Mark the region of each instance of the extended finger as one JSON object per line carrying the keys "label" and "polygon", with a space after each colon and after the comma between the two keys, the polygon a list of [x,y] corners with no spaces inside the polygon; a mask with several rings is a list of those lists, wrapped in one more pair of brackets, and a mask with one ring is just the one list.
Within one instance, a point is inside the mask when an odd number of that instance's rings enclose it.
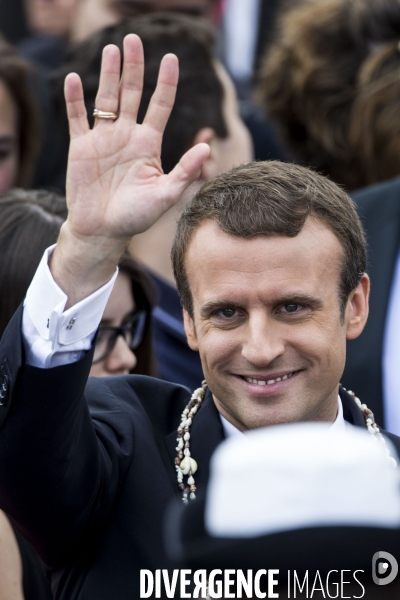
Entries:
{"label": "extended finger", "polygon": [[71,138],[77,137],[86,133],[89,129],[86,108],[84,102],[84,98],[81,80],[79,76],[75,73],[71,73],[66,78],[64,87],[64,91]]}
{"label": "extended finger", "polygon": [[184,155],[172,171],[166,176],[167,183],[166,187],[169,199],[176,199],[180,197],[188,186],[200,176],[202,165],[209,155],[210,151],[208,144],[200,143],[193,147],[187,152]]}
{"label": "extended finger", "polygon": [[174,104],[179,74],[178,58],[172,54],[168,54],[162,59],[158,78],[157,85],[150,102],[143,124],[148,125],[161,134],[163,133]]}
{"label": "extended finger", "polygon": [[[120,65],[121,61],[119,48],[114,45],[108,45],[103,49],[99,87],[95,102],[96,108],[101,111],[118,113],[119,105]],[[104,119],[96,118],[96,126],[100,123],[108,123],[111,122]]]}
{"label": "extended finger", "polygon": [[136,119],[140,104],[143,86],[144,64],[144,60],[142,43],[139,37],[133,34],[130,34],[124,38],[124,55],[122,79],[120,86],[120,117],[131,119]]}

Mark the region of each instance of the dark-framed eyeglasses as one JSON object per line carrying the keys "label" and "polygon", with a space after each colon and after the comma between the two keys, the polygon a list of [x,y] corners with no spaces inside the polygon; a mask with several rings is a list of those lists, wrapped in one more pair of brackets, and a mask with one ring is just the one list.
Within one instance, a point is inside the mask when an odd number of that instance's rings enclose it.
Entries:
{"label": "dark-framed eyeglasses", "polygon": [[100,326],[96,340],[95,345],[93,364],[98,363],[108,358],[114,349],[118,336],[122,335],[130,349],[134,351],[142,344],[148,314],[146,310],[140,310],[133,313],[124,324],[118,327],[112,326]]}

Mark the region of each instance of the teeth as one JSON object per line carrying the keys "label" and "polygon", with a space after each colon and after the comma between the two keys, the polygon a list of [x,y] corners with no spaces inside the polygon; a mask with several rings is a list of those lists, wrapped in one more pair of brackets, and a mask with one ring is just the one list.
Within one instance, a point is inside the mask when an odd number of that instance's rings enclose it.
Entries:
{"label": "teeth", "polygon": [[262,386],[266,385],[270,385],[290,378],[294,375],[291,373],[280,377],[275,378],[277,379],[271,379],[266,381],[264,380],[259,380],[252,378],[248,377],[244,377],[245,381]]}

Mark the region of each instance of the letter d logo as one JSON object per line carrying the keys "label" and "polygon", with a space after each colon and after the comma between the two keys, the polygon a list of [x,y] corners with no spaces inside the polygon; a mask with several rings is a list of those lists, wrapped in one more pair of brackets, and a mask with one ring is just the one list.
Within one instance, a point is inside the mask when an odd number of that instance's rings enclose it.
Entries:
{"label": "letter d logo", "polygon": [[[380,551],[374,554],[372,562],[372,574],[373,582],[377,585],[386,585],[394,581],[398,573],[398,565],[397,561],[394,556],[389,553],[382,551]],[[386,574],[384,573],[388,573],[387,576],[381,577],[380,576]],[[389,571],[389,566],[391,567]]]}

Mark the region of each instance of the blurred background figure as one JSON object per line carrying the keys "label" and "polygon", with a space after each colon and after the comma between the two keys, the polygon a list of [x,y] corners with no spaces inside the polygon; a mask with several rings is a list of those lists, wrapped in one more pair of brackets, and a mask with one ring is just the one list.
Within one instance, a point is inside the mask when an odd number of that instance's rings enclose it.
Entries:
{"label": "blurred background figure", "polygon": [[208,19],[214,26],[219,26],[223,15],[224,7],[226,4],[226,0],[110,0],[112,6],[114,6],[118,13],[124,16],[135,16],[149,13],[171,11],[195,17],[202,17]]}
{"label": "blurred background figure", "polygon": [[258,69],[261,57],[270,41],[276,14],[281,0],[248,0],[244,2],[240,0],[225,0],[224,5],[224,12],[221,30],[222,40],[219,45],[222,59],[234,81],[237,88],[240,99],[247,99],[251,96],[254,82],[254,74]]}
{"label": "blurred background figure", "polygon": [[[239,94],[239,107],[241,115],[250,131],[254,147],[254,156],[257,160],[276,159],[285,160],[287,155],[282,146],[277,140],[275,130],[251,99],[254,76],[262,52],[268,41],[279,0],[254,0],[244,3],[239,0],[11,0],[0,0],[0,28],[10,40],[17,44],[20,54],[34,65],[35,69],[32,84],[40,105],[45,134],[44,147],[35,174],[34,187],[43,187],[64,193],[65,165],[65,149],[58,147],[58,117],[54,113],[49,83],[50,74],[67,60],[69,51],[96,32],[105,27],[127,19],[163,11],[207,20],[216,33],[210,49],[223,63],[232,77]],[[2,20],[1,14],[8,16]]]}
{"label": "blurred background figure", "polygon": [[400,91],[400,51],[399,46],[400,24],[400,4],[395,0],[372,1],[368,0],[298,0],[287,4],[279,16],[274,39],[267,53],[260,73],[260,93],[269,117],[277,121],[284,139],[298,160],[317,169],[348,189],[352,190],[393,177],[400,174],[400,106],[398,102]]}
{"label": "blurred background figure", "polygon": [[18,55],[14,48],[0,35],[0,194],[6,191],[12,186],[29,187],[32,181],[33,171],[40,145],[40,133],[39,116],[34,97],[29,85],[28,72],[28,66]]}
{"label": "blurred background figure", "polygon": [[23,55],[49,68],[54,68],[60,65],[64,59],[68,50],[97,32],[126,18],[139,16],[144,14],[163,11],[169,11],[181,13],[196,17],[208,18],[216,27],[223,17],[223,0],[24,0],[23,8],[27,27],[30,35],[19,41],[19,47]]}
{"label": "blurred background figure", "polygon": [[384,181],[400,175],[400,2],[396,0],[357,0],[297,0],[283,6],[279,16],[273,42],[267,52],[261,69],[259,96],[269,116],[278,123],[282,136],[296,159],[304,164],[312,166],[349,190],[384,182],[353,194],[366,229],[369,246],[368,272],[371,278],[370,316],[361,337],[348,343],[346,368],[342,381],[345,387],[356,390],[389,432],[400,433],[400,322],[398,317],[400,301],[400,180]]}
{"label": "blurred background figure", "polygon": [[109,0],[25,0],[25,7],[29,30],[34,34],[58,37],[70,44],[81,41],[95,32],[111,24],[115,23],[118,18],[117,13]]}
{"label": "blurred background figure", "polygon": [[[65,161],[67,157],[68,138],[67,125],[63,96],[63,83],[66,73],[76,71],[82,77],[86,106],[91,119],[97,90],[102,48],[111,42],[121,48],[124,36],[128,33],[137,33],[142,40],[146,61],[143,95],[138,118],[142,120],[155,87],[161,58],[165,53],[172,52],[178,56],[180,64],[180,78],[175,104],[163,138],[162,161],[164,172],[171,171],[190,147],[200,142],[209,143],[211,150],[210,156],[203,166],[202,179],[208,179],[236,165],[251,161],[253,154],[250,136],[240,116],[234,87],[230,78],[220,63],[216,62],[213,55],[214,33],[206,21],[170,12],[151,14],[121,22],[96,34],[80,45],[71,53],[70,59],[58,73],[55,83],[55,93],[65,124],[64,131]],[[154,342],[160,377],[173,382],[180,383],[194,389],[203,378],[199,355],[188,348],[182,320],[182,310],[172,273],[170,254],[178,215],[187,199],[187,194],[177,206],[169,210],[149,231],[135,237],[130,247],[131,254],[148,269],[160,292],[160,302],[154,312]]]}
{"label": "blurred background figure", "polygon": [[278,139],[276,128],[265,116],[260,108],[253,102],[254,75],[258,70],[261,57],[269,43],[280,0],[227,0],[223,3],[224,11],[222,22],[219,31],[217,46],[217,54],[225,65],[235,84],[240,104],[240,112],[252,136],[254,148],[254,159],[259,160],[287,160],[288,154]]}

